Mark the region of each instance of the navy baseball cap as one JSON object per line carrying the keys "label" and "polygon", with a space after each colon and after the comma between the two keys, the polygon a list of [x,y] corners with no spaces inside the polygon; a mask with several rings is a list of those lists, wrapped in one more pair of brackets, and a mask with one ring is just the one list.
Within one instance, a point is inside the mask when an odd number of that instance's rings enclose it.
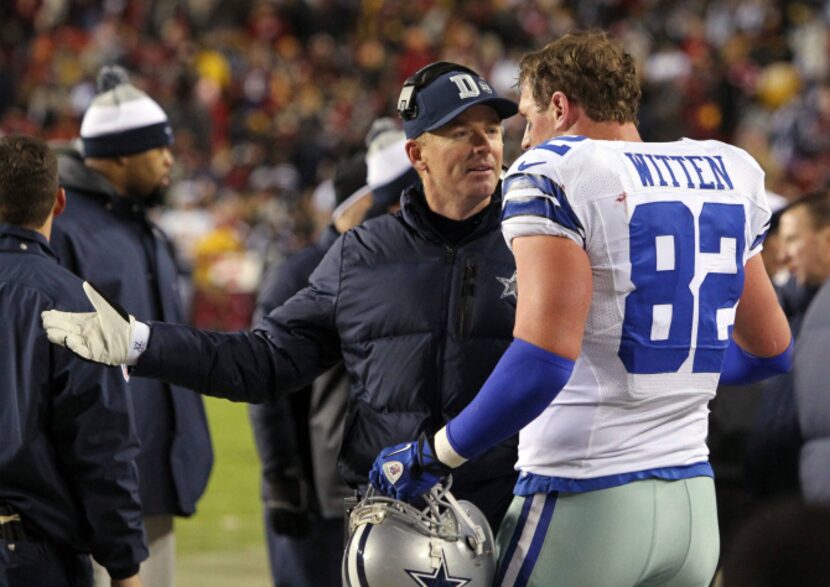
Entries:
{"label": "navy baseball cap", "polygon": [[[501,96],[491,87],[489,83],[473,71],[463,66],[445,62],[440,62],[430,65],[411,76],[404,85],[398,101],[398,110],[403,120],[404,131],[407,139],[414,138],[426,132],[437,129],[451,121],[472,106],[485,105],[492,107],[502,120],[511,117],[518,113],[518,105],[511,100]],[[441,73],[429,81],[427,72],[429,68],[435,68]]]}

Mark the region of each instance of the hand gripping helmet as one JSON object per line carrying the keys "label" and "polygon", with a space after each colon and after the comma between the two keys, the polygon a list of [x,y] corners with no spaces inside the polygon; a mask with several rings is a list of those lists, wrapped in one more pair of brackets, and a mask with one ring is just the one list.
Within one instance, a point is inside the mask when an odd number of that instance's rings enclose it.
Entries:
{"label": "hand gripping helmet", "polygon": [[426,507],[420,510],[405,502],[375,494],[371,488],[364,499],[351,511],[349,518],[349,535],[342,563],[343,586],[348,587],[365,587],[490,586],[494,580],[496,564],[492,531],[482,512],[470,502],[456,500],[449,491],[450,480],[440,483],[423,496]]}

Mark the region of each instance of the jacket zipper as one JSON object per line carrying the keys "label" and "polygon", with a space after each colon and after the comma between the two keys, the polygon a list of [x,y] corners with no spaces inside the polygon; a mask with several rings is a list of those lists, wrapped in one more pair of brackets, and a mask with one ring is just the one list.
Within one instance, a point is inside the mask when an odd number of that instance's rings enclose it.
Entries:
{"label": "jacket zipper", "polygon": [[443,376],[444,356],[449,330],[447,323],[450,307],[450,293],[452,289],[453,267],[455,263],[456,249],[448,245],[445,252],[445,278],[442,305],[443,309],[442,322],[442,330],[439,351],[437,355],[435,392],[434,392],[431,428],[432,433],[436,432],[443,423],[443,404],[442,400],[443,394]]}
{"label": "jacket zipper", "polygon": [[474,306],[475,289],[475,285],[478,269],[471,258],[465,265],[463,275],[460,297],[460,308],[456,332],[458,340],[464,340],[469,334],[472,323],[472,314]]}

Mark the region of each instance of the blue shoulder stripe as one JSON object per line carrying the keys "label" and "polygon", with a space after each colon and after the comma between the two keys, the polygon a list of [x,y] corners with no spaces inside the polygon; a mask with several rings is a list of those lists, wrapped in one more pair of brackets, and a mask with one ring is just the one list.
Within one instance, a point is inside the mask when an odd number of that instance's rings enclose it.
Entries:
{"label": "blue shoulder stripe", "polygon": [[584,228],[573,210],[562,188],[549,178],[538,175],[523,174],[510,176],[504,181],[503,192],[507,196],[509,191],[520,184],[537,189],[551,198],[541,197],[535,197],[518,201],[506,200],[502,211],[501,220],[503,221],[516,216],[538,216],[546,218],[580,234],[584,239],[585,233]]}
{"label": "blue shoulder stripe", "polygon": [[553,152],[560,156],[563,156],[571,150],[571,146],[556,143],[559,141],[564,142],[582,142],[587,137],[576,135],[573,136],[565,136],[557,137],[546,142],[538,145],[534,148]]}
{"label": "blue shoulder stripe", "polygon": [[765,239],[768,233],[770,226],[769,221],[762,229],[760,234],[756,237],[751,246],[749,250],[753,250],[761,244]]}

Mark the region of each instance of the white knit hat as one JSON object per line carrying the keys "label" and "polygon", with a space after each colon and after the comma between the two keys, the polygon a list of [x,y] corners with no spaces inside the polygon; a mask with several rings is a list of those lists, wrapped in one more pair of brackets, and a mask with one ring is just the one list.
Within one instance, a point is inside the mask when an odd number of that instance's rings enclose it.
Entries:
{"label": "white knit hat", "polygon": [[408,158],[405,148],[406,138],[396,122],[390,118],[380,118],[374,122],[366,138],[368,150],[366,157],[367,171],[367,183],[373,194],[374,201],[384,206],[390,205],[398,200],[403,189],[418,180],[417,173]]}
{"label": "white knit hat", "polygon": [[83,117],[80,133],[85,157],[106,158],[135,154],[173,144],[173,134],[166,114],[158,104],[145,93],[131,84],[125,70],[119,66],[104,66],[99,73],[96,82],[98,93]]}

